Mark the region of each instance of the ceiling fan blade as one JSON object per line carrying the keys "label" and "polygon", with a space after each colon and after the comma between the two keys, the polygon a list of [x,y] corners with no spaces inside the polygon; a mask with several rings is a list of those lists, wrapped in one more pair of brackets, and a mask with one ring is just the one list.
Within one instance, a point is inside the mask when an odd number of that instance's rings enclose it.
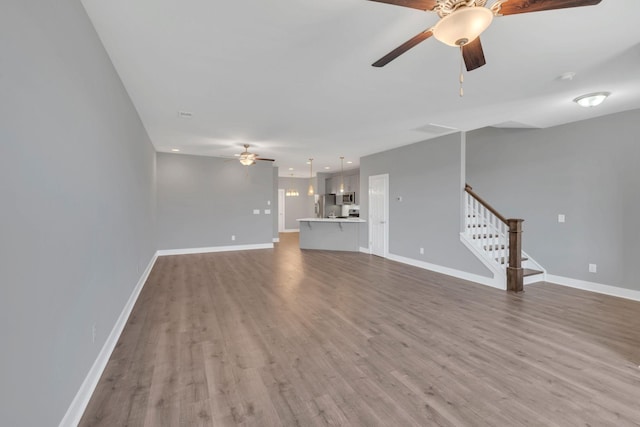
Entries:
{"label": "ceiling fan blade", "polygon": [[264,158],[256,157],[255,160],[259,160],[266,161],[275,162],[275,159]]}
{"label": "ceiling fan blade", "polygon": [[578,7],[595,5],[599,4],[602,0],[505,0],[500,6],[496,14],[499,15],[509,15],[557,9]]}
{"label": "ceiling fan blade", "polygon": [[398,57],[399,56],[415,46],[428,38],[433,34],[432,29],[428,29],[420,33],[412,38],[377,61],[372,64],[372,66],[377,67],[382,67]]}
{"label": "ceiling fan blade", "polygon": [[434,9],[437,4],[437,0],[370,0],[373,1],[395,5],[413,8],[425,11],[430,11]]}
{"label": "ceiling fan blade", "polygon": [[462,53],[466,67],[467,71],[471,71],[481,67],[485,65],[486,63],[482,47],[479,36],[475,40],[462,46]]}

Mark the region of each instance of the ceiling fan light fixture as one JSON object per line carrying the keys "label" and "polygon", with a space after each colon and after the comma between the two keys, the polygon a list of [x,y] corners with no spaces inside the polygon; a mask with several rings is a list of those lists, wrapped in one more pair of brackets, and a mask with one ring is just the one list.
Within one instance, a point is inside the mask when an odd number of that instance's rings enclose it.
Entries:
{"label": "ceiling fan light fixture", "polygon": [[239,160],[241,164],[245,166],[249,166],[255,164],[255,157],[250,154],[241,154]]}
{"label": "ceiling fan light fixture", "polygon": [[599,92],[593,93],[583,95],[576,98],[572,101],[583,107],[588,108],[597,106],[603,103],[606,98],[612,93],[609,92]]}
{"label": "ceiling fan light fixture", "polygon": [[460,46],[468,43],[474,40],[484,31],[488,28],[492,21],[494,15],[489,9],[479,6],[474,7],[463,7],[442,18],[433,29],[433,36],[441,42],[451,46]]}

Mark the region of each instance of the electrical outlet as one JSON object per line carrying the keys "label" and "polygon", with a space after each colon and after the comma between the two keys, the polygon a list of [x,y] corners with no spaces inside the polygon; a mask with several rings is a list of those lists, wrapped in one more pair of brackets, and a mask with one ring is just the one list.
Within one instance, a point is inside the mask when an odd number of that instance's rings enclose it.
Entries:
{"label": "electrical outlet", "polygon": [[92,343],[95,343],[97,332],[96,324],[93,324],[92,327]]}
{"label": "electrical outlet", "polygon": [[422,255],[424,255],[424,248],[421,247],[419,250],[419,253]]}
{"label": "electrical outlet", "polygon": [[232,235],[231,238],[232,241],[235,241],[236,240],[236,236],[234,235]]}
{"label": "electrical outlet", "polygon": [[565,215],[563,214],[559,214],[558,217],[558,222],[561,223],[565,223]]}
{"label": "electrical outlet", "polygon": [[271,201],[269,199],[267,202],[268,207],[269,206],[271,205]]}
{"label": "electrical outlet", "polygon": [[588,269],[590,273],[596,273],[597,271],[597,265],[595,264],[589,264]]}

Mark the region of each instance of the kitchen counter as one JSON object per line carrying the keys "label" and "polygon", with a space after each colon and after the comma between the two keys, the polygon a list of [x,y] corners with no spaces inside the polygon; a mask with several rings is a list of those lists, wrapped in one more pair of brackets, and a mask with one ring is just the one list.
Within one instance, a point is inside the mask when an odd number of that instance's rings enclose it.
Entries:
{"label": "kitchen counter", "polygon": [[299,240],[301,249],[333,250],[340,251],[348,251],[359,252],[359,232],[362,223],[367,222],[363,219],[352,217],[350,218],[304,218],[296,220],[300,223],[300,236]]}
{"label": "kitchen counter", "polygon": [[341,218],[335,217],[337,218],[307,218],[297,219],[298,222],[306,222],[304,221],[313,222],[351,222],[362,223],[367,222],[363,219],[361,219],[357,217]]}

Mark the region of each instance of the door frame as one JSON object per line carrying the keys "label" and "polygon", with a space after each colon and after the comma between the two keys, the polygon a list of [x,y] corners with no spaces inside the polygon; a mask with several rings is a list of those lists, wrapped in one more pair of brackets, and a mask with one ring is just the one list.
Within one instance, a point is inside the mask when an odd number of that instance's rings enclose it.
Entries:
{"label": "door frame", "polygon": [[278,232],[280,233],[285,231],[285,204],[286,200],[285,195],[285,189],[278,189]]}
{"label": "door frame", "polygon": [[373,224],[371,220],[371,204],[372,180],[375,179],[382,178],[384,187],[383,192],[384,197],[383,208],[385,220],[383,230],[383,237],[384,241],[383,248],[383,257],[388,259],[389,251],[389,174],[370,175],[368,178],[368,212],[369,232],[368,237],[369,253],[373,255],[373,249],[371,236],[373,235]]}

